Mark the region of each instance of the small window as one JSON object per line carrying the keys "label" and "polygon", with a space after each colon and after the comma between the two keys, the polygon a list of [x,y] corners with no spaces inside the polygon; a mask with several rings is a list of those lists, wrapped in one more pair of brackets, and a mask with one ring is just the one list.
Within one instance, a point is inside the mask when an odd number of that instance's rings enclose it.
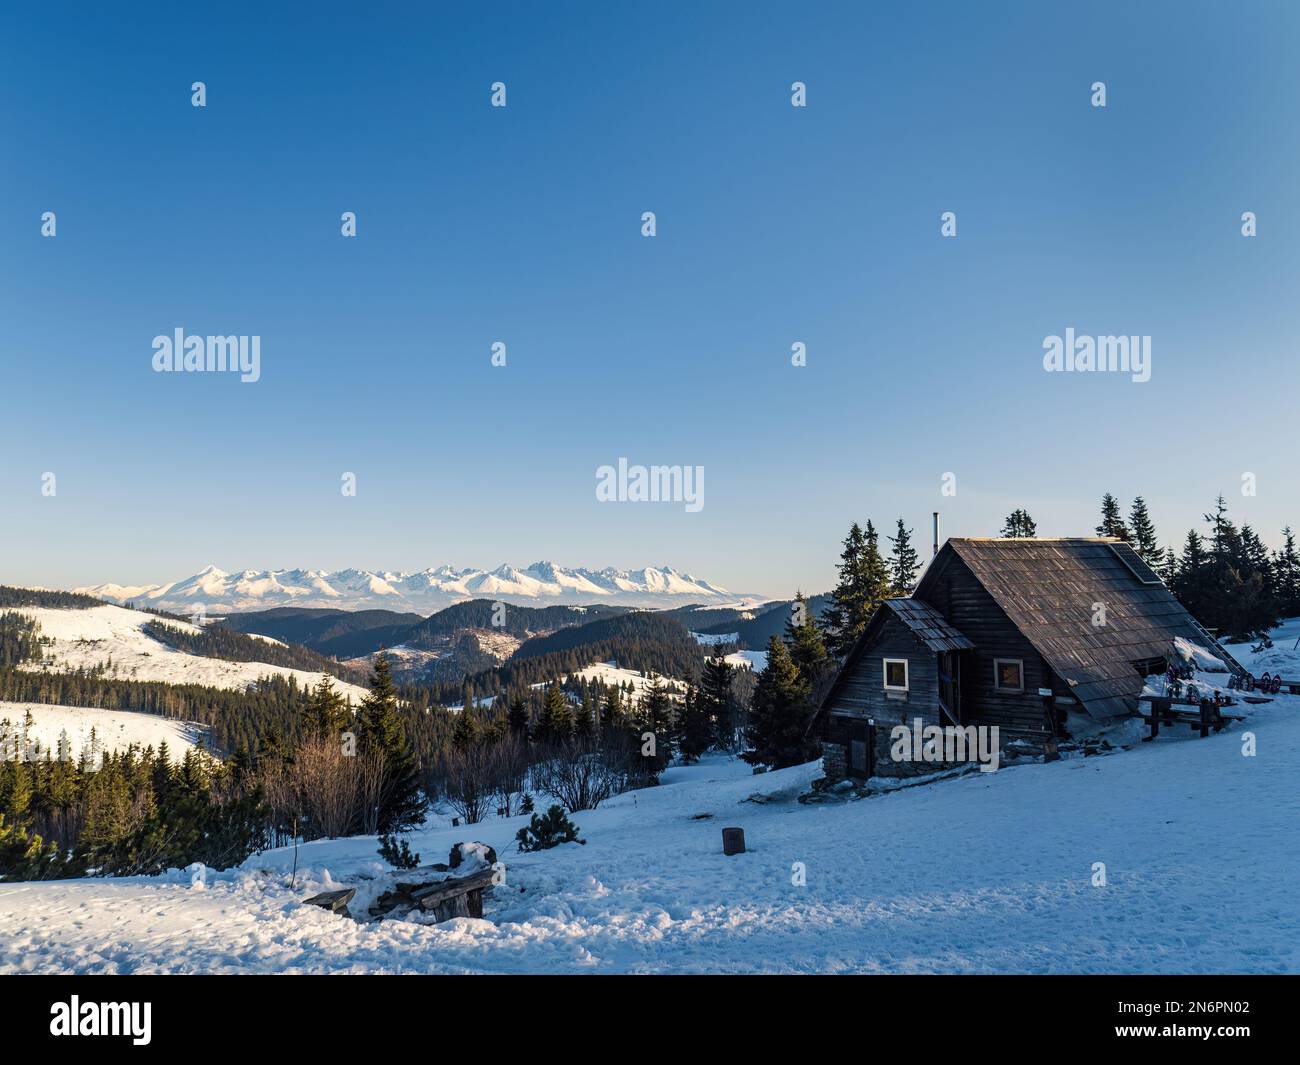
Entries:
{"label": "small window", "polygon": [[995,690],[1005,692],[1024,692],[1023,664],[1022,660],[998,658],[994,660],[995,684]]}
{"label": "small window", "polygon": [[909,690],[908,677],[908,659],[884,659],[884,688],[888,690],[905,691]]}

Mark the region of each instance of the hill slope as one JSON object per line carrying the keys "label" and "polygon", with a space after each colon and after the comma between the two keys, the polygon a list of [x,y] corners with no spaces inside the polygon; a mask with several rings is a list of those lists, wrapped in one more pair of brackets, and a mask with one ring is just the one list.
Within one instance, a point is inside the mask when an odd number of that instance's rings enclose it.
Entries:
{"label": "hill slope", "polygon": [[[185,653],[150,635],[150,629],[161,632],[169,628],[200,638],[204,630],[186,622],[160,619],[149,613],[108,605],[87,608],[56,608],[22,607],[13,611],[33,619],[39,624],[42,638],[50,641],[43,649],[42,661],[23,664],[20,669],[60,673],[106,668],[109,675],[135,680],[197,685],[233,690],[245,689],[267,675],[293,677],[301,688],[317,684],[323,673],[254,661],[234,661]],[[356,704],[366,695],[366,688],[336,680],[335,687]],[[272,646],[267,645],[267,657],[279,657]]]}
{"label": "hill slope", "polygon": [[[1115,755],[1017,767],[836,805],[804,806],[793,800],[817,772],[812,764],[752,778],[747,766],[722,760],[667,772],[664,787],[629,793],[574,817],[587,843],[524,856],[507,847],[523,819],[495,819],[467,830],[442,820],[410,838],[426,861],[442,860],[453,842],[476,837],[496,847],[508,866],[507,889],[487,894],[485,920],[458,919],[435,927],[411,919],[362,924],[296,903],[316,891],[349,883],[375,867],[374,839],[320,841],[300,848],[297,888],[288,886],[293,850],[267,852],[193,890],[189,875],[29,884],[7,895],[0,916],[1,972],[1081,972],[1300,972],[1300,837],[1293,831],[1300,808],[1293,775],[1300,755],[1300,697],[1284,696],[1250,711],[1259,756],[1242,757],[1240,728],[1201,740],[1185,729]],[[750,852],[733,858],[721,855],[720,825],[744,827]],[[1106,886],[1091,884],[1095,862],[1106,864]],[[806,868],[806,887],[791,883],[796,862]]]}

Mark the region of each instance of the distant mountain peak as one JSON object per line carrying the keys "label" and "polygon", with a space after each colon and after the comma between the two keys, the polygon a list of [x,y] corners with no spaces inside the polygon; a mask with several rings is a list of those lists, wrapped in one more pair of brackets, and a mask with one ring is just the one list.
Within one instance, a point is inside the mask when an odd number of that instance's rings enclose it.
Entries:
{"label": "distant mountain peak", "polygon": [[542,559],[522,569],[505,562],[491,570],[442,566],[407,572],[350,568],[332,571],[307,568],[226,572],[211,564],[190,577],[164,584],[125,586],[109,583],[74,589],[107,600],[173,610],[191,610],[201,605],[215,612],[258,610],[282,606],[405,610],[430,613],[460,601],[483,597],[516,603],[599,603],[654,607],[680,606],[689,603],[724,605],[759,601],[758,597],[738,597],[717,585],[665,565],[631,570],[570,568]]}

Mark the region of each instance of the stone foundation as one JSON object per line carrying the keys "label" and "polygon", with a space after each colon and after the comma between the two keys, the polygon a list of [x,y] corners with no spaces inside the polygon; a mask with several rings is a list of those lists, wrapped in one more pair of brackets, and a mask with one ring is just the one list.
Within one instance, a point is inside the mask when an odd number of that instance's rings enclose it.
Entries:
{"label": "stone foundation", "polygon": [[846,747],[838,743],[823,742],[822,751],[823,772],[829,782],[834,783],[846,778],[848,761]]}

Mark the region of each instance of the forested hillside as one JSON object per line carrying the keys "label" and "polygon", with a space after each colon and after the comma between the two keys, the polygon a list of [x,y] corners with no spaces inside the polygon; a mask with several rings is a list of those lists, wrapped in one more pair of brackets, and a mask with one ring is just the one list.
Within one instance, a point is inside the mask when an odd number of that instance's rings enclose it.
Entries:
{"label": "forested hillside", "polygon": [[223,659],[229,661],[254,662],[316,672],[326,672],[355,684],[365,685],[368,677],[368,670],[347,666],[305,647],[271,641],[220,627],[209,626],[197,631],[183,629],[160,620],[146,623],[142,629],[155,639],[187,654]]}
{"label": "forested hillside", "polygon": [[568,627],[589,625],[592,621],[627,613],[629,608],[605,606],[562,606],[532,607],[501,604],[489,599],[476,599],[453,605],[428,617],[415,626],[399,641],[406,646],[419,649],[433,649],[443,645],[447,638],[464,629],[490,629],[519,637],[524,637]]}
{"label": "forested hillside", "polygon": [[353,658],[403,643],[410,629],[425,620],[421,614],[378,610],[356,611],[284,607],[263,611],[229,614],[213,621],[214,626],[241,632],[267,636],[286,642],[299,644],[325,655],[342,659]]}

